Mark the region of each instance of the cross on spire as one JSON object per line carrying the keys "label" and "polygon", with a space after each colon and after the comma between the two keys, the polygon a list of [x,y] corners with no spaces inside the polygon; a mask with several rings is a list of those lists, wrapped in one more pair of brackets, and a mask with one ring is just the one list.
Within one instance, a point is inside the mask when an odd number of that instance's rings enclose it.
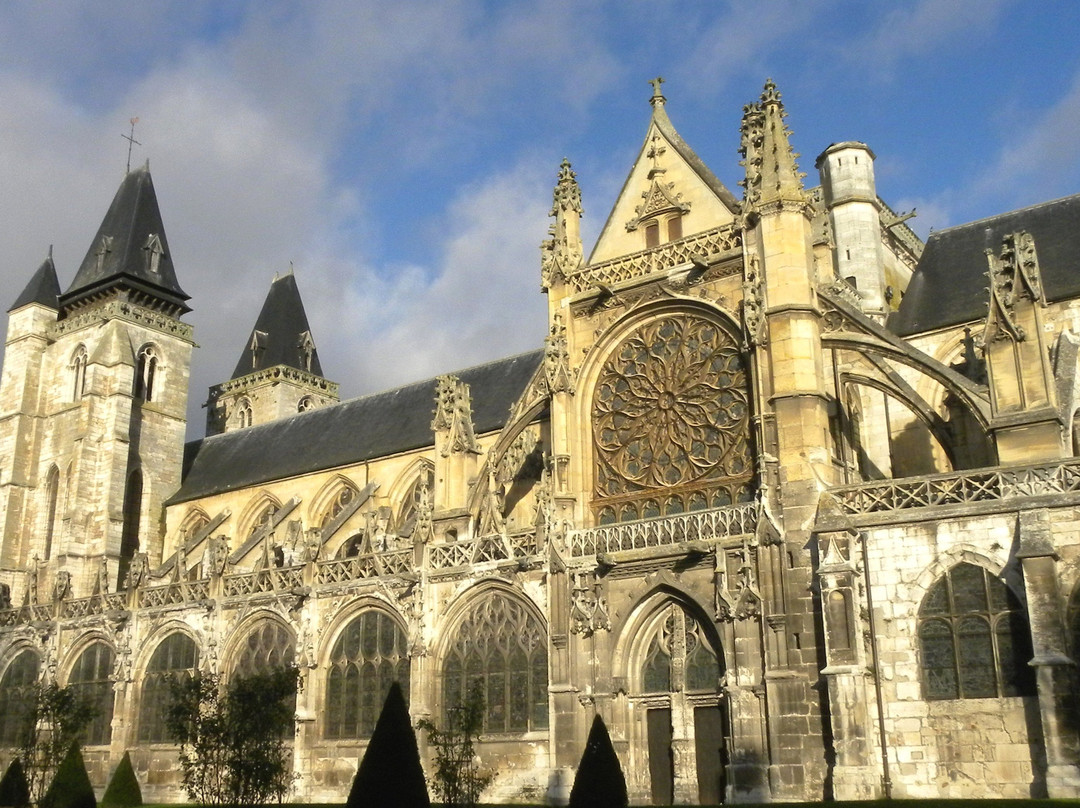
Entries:
{"label": "cross on spire", "polygon": [[132,149],[133,145],[142,145],[141,142],[134,139],[134,128],[139,119],[138,117],[134,117],[130,119],[130,134],[121,134],[122,138],[128,141],[127,163],[126,168],[126,173],[130,173],[130,168]]}
{"label": "cross on spire", "polygon": [[654,105],[658,104],[663,104],[665,100],[661,90],[661,85],[666,80],[659,76],[658,77],[649,81],[653,88],[653,94],[649,102]]}

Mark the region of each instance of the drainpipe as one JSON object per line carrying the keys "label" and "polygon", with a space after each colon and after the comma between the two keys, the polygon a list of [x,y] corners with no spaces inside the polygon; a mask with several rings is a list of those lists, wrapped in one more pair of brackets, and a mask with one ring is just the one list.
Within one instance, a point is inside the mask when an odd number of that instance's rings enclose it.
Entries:
{"label": "drainpipe", "polygon": [[882,783],[884,799],[892,799],[892,786],[888,758],[887,741],[884,723],[885,718],[878,649],[876,635],[868,553],[867,531],[859,531],[862,552],[870,633],[871,656],[879,732],[879,744],[881,751]]}

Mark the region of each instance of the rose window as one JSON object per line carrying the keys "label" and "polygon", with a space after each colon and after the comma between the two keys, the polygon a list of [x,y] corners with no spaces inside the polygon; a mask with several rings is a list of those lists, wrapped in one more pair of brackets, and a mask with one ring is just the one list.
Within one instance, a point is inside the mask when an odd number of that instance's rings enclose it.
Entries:
{"label": "rose window", "polygon": [[597,459],[596,470],[595,511],[601,524],[729,504],[749,497],[752,467],[748,439],[749,412],[746,377],[739,348],[728,333],[704,317],[690,315],[657,319],[634,330],[612,353],[602,367],[594,395],[593,438]]}

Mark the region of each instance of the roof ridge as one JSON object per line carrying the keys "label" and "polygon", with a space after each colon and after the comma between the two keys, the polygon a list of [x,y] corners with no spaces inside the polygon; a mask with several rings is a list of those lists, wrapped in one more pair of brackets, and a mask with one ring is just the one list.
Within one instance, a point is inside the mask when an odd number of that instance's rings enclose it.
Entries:
{"label": "roof ridge", "polygon": [[1024,207],[1002,212],[966,222],[935,230],[930,233],[928,238],[944,233],[969,227],[1015,215],[1024,213],[1071,200],[1080,200],[1080,193],[1076,193],[1034,204]]}

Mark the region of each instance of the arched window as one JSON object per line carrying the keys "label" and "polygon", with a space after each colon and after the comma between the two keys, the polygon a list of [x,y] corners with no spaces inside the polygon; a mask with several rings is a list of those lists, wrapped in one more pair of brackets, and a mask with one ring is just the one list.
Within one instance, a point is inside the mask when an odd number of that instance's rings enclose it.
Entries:
{"label": "arched window", "polygon": [[404,696],[408,699],[410,670],[406,635],[395,620],[383,612],[373,609],[364,612],[350,623],[334,645],[327,677],[325,738],[369,738],[390,686],[395,681],[399,682]]}
{"label": "arched window", "polygon": [[171,741],[165,722],[166,711],[171,698],[169,684],[170,677],[189,677],[194,675],[198,662],[198,650],[193,640],[183,632],[176,632],[167,636],[154,651],[143,678],[140,702],[140,716],[138,738],[141,743],[166,743]]}
{"label": "arched window", "polygon": [[332,499],[323,506],[323,512],[317,523],[320,529],[324,528],[342,513],[345,509],[356,497],[358,493],[357,489],[350,484],[340,483]]}
{"label": "arched window", "polygon": [[419,470],[417,477],[410,487],[401,504],[397,524],[397,532],[399,536],[408,537],[413,533],[421,506],[430,506],[433,487],[433,468],[425,463]]}
{"label": "arched window", "polygon": [[460,703],[474,682],[479,682],[486,708],[484,730],[493,733],[538,730],[548,728],[548,676],[546,634],[540,622],[524,604],[503,594],[496,593],[478,601],[458,627],[444,664],[443,679],[444,708]]}
{"label": "arched window", "polygon": [[238,428],[245,428],[253,425],[253,411],[252,406],[249,400],[245,398],[239,401],[237,408],[237,424]]}
{"label": "arched window", "polygon": [[251,521],[247,534],[248,538],[271,524],[280,506],[275,501],[267,501],[260,509],[255,517]]}
{"label": "arched window", "polygon": [[24,733],[28,710],[33,701],[32,694],[38,683],[40,659],[36,652],[28,649],[19,653],[8,666],[0,680],[0,746],[11,748],[20,745]]}
{"label": "arched window", "polygon": [[137,365],[134,392],[134,396],[137,400],[149,402],[155,400],[157,375],[159,363],[159,358],[157,350],[153,344],[147,344],[140,349],[137,356]]}
{"label": "arched window", "polygon": [[297,413],[303,413],[315,409],[316,406],[314,398],[310,396],[304,396],[298,401],[297,408]]}
{"label": "arched window", "polygon": [[51,558],[53,542],[56,533],[57,507],[59,492],[59,471],[55,465],[50,467],[46,477],[44,511],[45,515],[44,534],[44,560]]}
{"label": "arched window", "polygon": [[1005,584],[981,567],[962,562],[951,569],[929,589],[919,611],[919,637],[925,698],[929,700],[1035,695],[1034,673],[1028,664],[1033,654],[1030,635],[1021,603]]}
{"label": "arched window", "polygon": [[667,693],[673,691],[717,691],[721,670],[717,655],[706,637],[701,624],[677,604],[672,603],[664,609],[651,630],[640,670],[642,693]]}
{"label": "arched window", "polygon": [[601,367],[593,397],[593,445],[595,461],[594,515],[599,524],[636,520],[708,507],[719,507],[752,498],[753,490],[747,377],[739,344],[725,329],[699,314],[688,313],[654,318],[634,329],[615,347]]}
{"label": "arched window", "polygon": [[85,380],[88,357],[86,347],[80,344],[74,351],[70,364],[70,368],[72,383],[72,400],[77,401],[83,397],[85,390]]}
{"label": "arched window", "polygon": [[114,703],[113,682],[111,678],[114,660],[113,650],[104,642],[96,642],[84,650],[80,655],[68,678],[68,683],[95,711],[94,719],[85,732],[84,743],[88,745],[104,745],[110,742]]}
{"label": "arched window", "polygon": [[268,673],[281,668],[295,664],[295,637],[287,627],[275,620],[267,618],[256,623],[249,632],[245,641],[238,650],[233,666],[233,674],[245,676]]}
{"label": "arched window", "polygon": [[140,542],[141,513],[143,493],[143,478],[140,470],[136,469],[129,476],[126,488],[123,509],[123,520],[120,553],[118,566],[117,591],[123,588],[132,559],[139,550]]}

